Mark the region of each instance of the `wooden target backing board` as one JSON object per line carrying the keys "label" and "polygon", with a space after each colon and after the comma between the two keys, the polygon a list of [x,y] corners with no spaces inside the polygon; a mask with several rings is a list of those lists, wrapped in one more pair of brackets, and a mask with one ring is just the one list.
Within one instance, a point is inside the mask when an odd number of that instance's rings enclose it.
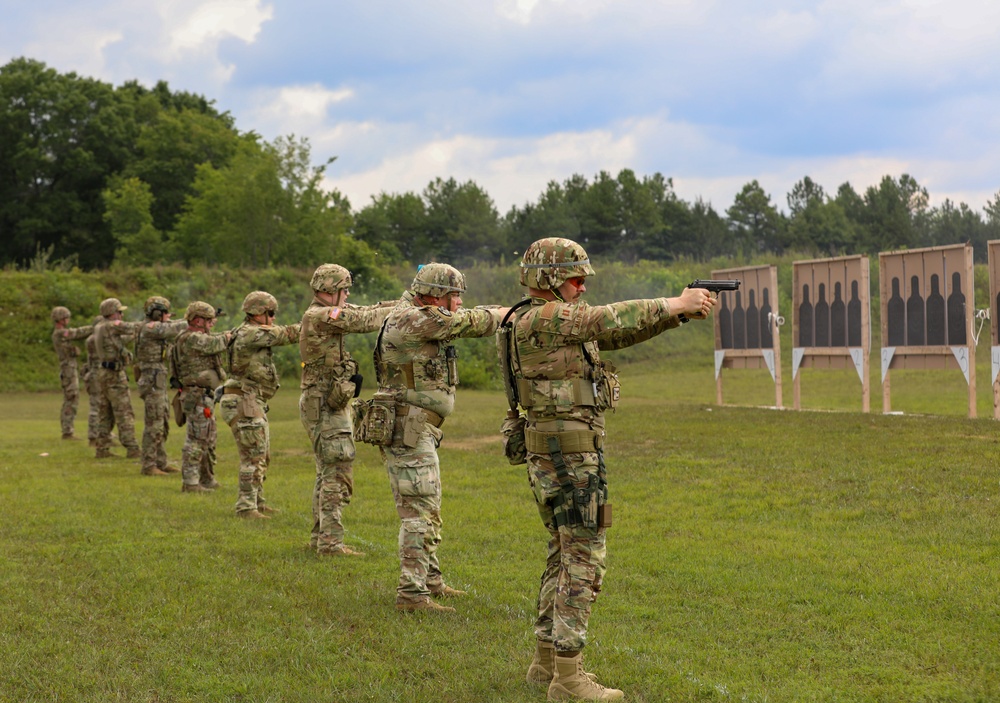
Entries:
{"label": "wooden target backing board", "polygon": [[778,300],[777,269],[774,265],[717,270],[712,272],[712,279],[739,279],[742,285],[738,291],[719,292],[719,303],[715,310],[715,367],[718,405],[723,403],[721,369],[768,369],[775,383],[776,393],[775,407],[782,408],[782,390],[779,335],[778,330]]}
{"label": "wooden target backing board", "polygon": [[990,298],[989,302],[991,337],[991,363],[994,411],[993,415],[995,419],[1000,419],[1000,381],[998,381],[998,372],[1000,372],[1000,322],[1000,240],[992,240],[987,243],[988,249],[988,261]]}
{"label": "wooden target backing board", "polygon": [[800,368],[844,369],[853,368],[858,372],[862,387],[862,410],[867,413],[870,409],[870,389],[869,376],[871,341],[869,259],[861,255],[793,262],[793,317],[793,401],[795,409],[801,409]]}
{"label": "wooden target backing board", "polygon": [[965,376],[969,390],[969,417],[976,417],[975,386],[975,346],[972,332],[975,312],[974,297],[973,250],[971,245],[961,244],[931,248],[879,253],[880,270],[883,400],[883,412],[891,412],[890,369],[960,369]]}

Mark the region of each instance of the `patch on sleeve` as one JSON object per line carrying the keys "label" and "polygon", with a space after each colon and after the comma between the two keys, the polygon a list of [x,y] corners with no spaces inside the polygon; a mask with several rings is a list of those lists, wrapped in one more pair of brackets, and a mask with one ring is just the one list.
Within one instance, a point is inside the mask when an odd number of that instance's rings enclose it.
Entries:
{"label": "patch on sleeve", "polygon": [[454,315],[451,311],[445,308],[438,306],[426,306],[421,309],[430,314],[431,317],[441,322],[449,320]]}
{"label": "patch on sleeve", "polygon": [[329,314],[329,318],[334,320],[338,319],[342,311],[341,307],[331,307]]}

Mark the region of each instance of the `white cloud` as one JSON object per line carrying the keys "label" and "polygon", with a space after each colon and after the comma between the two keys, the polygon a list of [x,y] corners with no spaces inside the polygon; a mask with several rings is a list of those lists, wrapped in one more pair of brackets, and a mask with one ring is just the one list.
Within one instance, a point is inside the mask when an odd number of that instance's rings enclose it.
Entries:
{"label": "white cloud", "polygon": [[160,10],[169,38],[169,47],[175,59],[184,52],[210,45],[225,37],[234,37],[248,43],[253,43],[260,31],[263,23],[271,19],[273,15],[273,8],[267,5],[261,6],[259,0],[202,0],[192,3],[186,3],[170,0],[161,4]]}

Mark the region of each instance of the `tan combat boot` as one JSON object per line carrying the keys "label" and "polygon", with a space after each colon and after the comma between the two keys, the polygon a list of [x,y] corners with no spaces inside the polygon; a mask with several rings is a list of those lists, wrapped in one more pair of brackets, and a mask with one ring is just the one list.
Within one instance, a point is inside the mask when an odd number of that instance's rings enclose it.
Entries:
{"label": "tan combat boot", "polygon": [[340,545],[335,547],[325,547],[317,549],[317,556],[365,556],[365,553],[360,551],[354,550],[344,545]]}
{"label": "tan combat boot", "polygon": [[164,466],[156,467],[161,471],[167,473],[178,473],[182,470],[174,465],[168,463]]}
{"label": "tan combat boot", "polygon": [[258,505],[257,511],[268,515],[280,513],[281,511],[280,509],[266,505]]}
{"label": "tan combat boot", "polygon": [[140,447],[134,447],[132,448],[128,448],[127,451],[126,458],[131,459],[138,459],[142,458],[142,453]]}
{"label": "tan combat boot", "polygon": [[440,605],[429,598],[425,598],[417,601],[405,601],[397,599],[395,607],[398,611],[410,612],[425,611],[429,612],[452,613],[457,612],[454,608]]}
{"label": "tan combat boot", "polygon": [[540,640],[536,640],[536,650],[526,676],[527,683],[535,685],[543,685],[548,686],[553,677],[555,650],[553,643]]}
{"label": "tan combat boot", "polygon": [[243,519],[260,520],[269,520],[270,517],[262,513],[257,510],[248,510],[242,511],[236,513],[237,516]]}
{"label": "tan combat boot", "polygon": [[453,588],[442,583],[440,586],[429,589],[432,595],[438,597],[443,597],[447,598],[452,597],[459,597],[467,595],[466,591]]}
{"label": "tan combat boot", "polygon": [[147,476],[163,476],[168,475],[167,472],[162,471],[155,467],[151,467],[153,468],[143,469],[141,472],[142,475]]}
{"label": "tan combat boot", "polygon": [[182,492],[207,493],[213,491],[199,484],[182,484]]}
{"label": "tan combat boot", "polygon": [[[556,651],[553,643],[537,639],[535,653],[526,676],[526,681],[530,684],[548,687],[554,675],[554,663]],[[596,681],[596,674],[583,671],[584,675],[592,681]]]}
{"label": "tan combat boot", "polygon": [[113,454],[109,449],[98,448],[96,451],[95,458],[97,459],[118,458],[118,455]]}
{"label": "tan combat boot", "polygon": [[605,687],[599,684],[583,671],[582,660],[579,651],[568,655],[561,654],[554,657],[554,676],[548,688],[547,701],[570,700],[599,701],[623,699],[624,695],[622,691]]}

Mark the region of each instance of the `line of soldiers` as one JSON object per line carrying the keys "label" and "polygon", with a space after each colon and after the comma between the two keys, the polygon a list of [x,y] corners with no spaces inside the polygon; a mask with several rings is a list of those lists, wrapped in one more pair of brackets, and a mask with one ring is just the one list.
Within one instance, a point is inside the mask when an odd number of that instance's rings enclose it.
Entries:
{"label": "line of soldiers", "polygon": [[[400,299],[364,307],[347,303],[352,275],[336,263],[319,266],[310,280],[314,298],[297,325],[273,325],[278,303],[268,292],[256,291],[243,300],[244,321],[231,332],[212,334],[218,311],[200,300],[188,305],[184,323],[169,323],[169,301],[149,298],[144,323],[122,323],[120,302],[112,298],[101,303],[102,320],[92,327],[69,329],[66,309],[53,310],[64,391],[63,435],[72,438],[77,388],[72,340],[96,336],[102,402],[97,445],[99,457],[107,452],[112,416],[130,456],[139,451],[117,392],[128,394],[123,341],[133,333],[147,391],[160,404],[146,414],[151,448],[166,436],[166,359],[181,387],[174,409],[187,420],[182,469],[183,491],[204,492],[218,485],[214,477],[215,404],[236,439],[240,461],[237,515],[265,520],[278,510],[267,504],[262,491],[270,456],[267,404],[279,387],[271,349],[298,342],[302,363],[300,418],[313,447],[316,468],[311,545],[322,556],[364,556],[345,544],[342,513],[352,496],[356,436],[379,445],[400,520],[398,543],[400,570],[395,608],[402,611],[455,612],[432,598],[467,595],[445,583],[438,557],[441,534],[441,472],[437,449],[443,437],[441,426],[454,409],[458,377],[454,338],[495,336],[511,409],[503,426],[505,453],[511,464],[526,464],[528,481],[549,540],[537,601],[536,648],[525,680],[546,687],[548,700],[616,700],[625,694],[602,685],[581,666],[589,616],[605,576],[605,535],[611,516],[604,456],[605,410],[617,407],[620,393],[616,369],[599,354],[645,341],[690,319],[706,319],[717,301],[704,289],[685,289],[679,297],[632,300],[594,307],[582,302],[586,277],[596,274],[583,247],[567,238],[546,238],[535,242],[523,253],[519,279],[528,296],[516,306],[461,307],[466,278],[451,265],[434,263],[421,267]],[[382,402],[390,419],[376,442],[359,425],[371,426],[358,401],[362,380],[344,342],[344,335],[380,330],[373,354],[379,389],[370,403]],[[148,460],[144,432],[143,473],[171,470],[152,448]],[[137,346],[142,339],[159,345],[157,354],[144,355]],[[158,303],[163,309],[155,320],[149,313]]]}

